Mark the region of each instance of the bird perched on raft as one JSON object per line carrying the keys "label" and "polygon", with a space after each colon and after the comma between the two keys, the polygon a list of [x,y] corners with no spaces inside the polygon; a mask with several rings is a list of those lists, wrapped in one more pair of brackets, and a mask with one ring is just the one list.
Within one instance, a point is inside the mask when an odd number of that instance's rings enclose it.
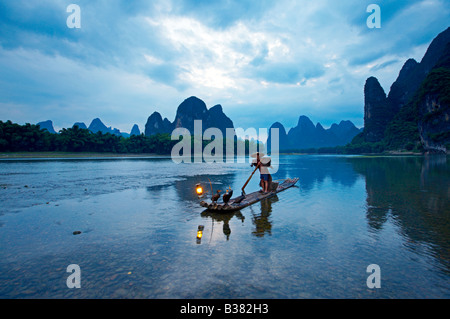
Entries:
{"label": "bird perched on raft", "polygon": [[231,197],[233,193],[233,191],[229,186],[228,189],[227,189],[225,194],[222,196],[223,200],[224,203],[227,204]]}
{"label": "bird perched on raft", "polygon": [[217,190],[217,193],[215,194],[211,197],[212,203],[216,203],[217,201],[220,197],[220,190]]}

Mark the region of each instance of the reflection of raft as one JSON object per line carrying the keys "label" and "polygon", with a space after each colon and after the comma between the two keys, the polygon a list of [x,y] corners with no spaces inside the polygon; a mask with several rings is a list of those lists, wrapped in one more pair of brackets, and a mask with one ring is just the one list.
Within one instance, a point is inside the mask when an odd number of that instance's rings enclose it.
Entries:
{"label": "reflection of raft", "polygon": [[227,204],[221,203],[209,203],[205,201],[201,201],[200,205],[212,211],[223,211],[225,212],[238,210],[253,204],[262,200],[263,199],[271,197],[280,192],[295,185],[299,178],[294,178],[292,179],[285,179],[280,183],[272,182],[272,191],[268,193],[264,194],[259,191],[251,193],[246,195],[242,195],[231,199]]}

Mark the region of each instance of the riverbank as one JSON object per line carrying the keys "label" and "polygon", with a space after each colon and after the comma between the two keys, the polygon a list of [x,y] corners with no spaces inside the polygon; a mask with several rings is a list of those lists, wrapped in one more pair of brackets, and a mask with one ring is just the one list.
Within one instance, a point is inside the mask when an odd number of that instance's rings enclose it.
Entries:
{"label": "riverbank", "polygon": [[[0,159],[29,159],[33,158],[52,159],[85,158],[153,158],[157,157],[164,158],[171,155],[163,155],[152,153],[125,153],[91,152],[0,152]],[[423,156],[428,154],[406,151],[388,151],[381,153],[372,153],[350,154],[345,155],[366,156]],[[297,152],[288,152],[286,153],[281,153],[278,155],[342,155],[344,154],[323,153]]]}
{"label": "riverbank", "polygon": [[404,151],[384,151],[386,152],[378,153],[367,153],[351,154],[329,153],[306,152],[291,152],[281,153],[278,155],[344,155],[365,156],[416,156],[422,156],[427,154],[425,154],[420,152]]}
{"label": "riverbank", "polygon": [[16,159],[39,158],[78,158],[124,158],[147,157],[166,157],[168,156],[149,153],[122,153],[114,153],[92,152],[0,152],[0,159]]}
{"label": "riverbank", "polygon": [[[0,160],[5,159],[11,159],[44,158],[54,159],[63,158],[143,158],[166,157],[170,155],[163,155],[151,153],[111,153],[89,152],[0,152]],[[423,156],[423,153],[405,152],[399,152],[389,151],[391,152],[377,153],[371,153],[353,154],[351,155],[370,156]],[[321,154],[315,153],[299,153],[293,152],[291,153],[280,153],[280,155],[338,155],[340,154],[325,153]]]}

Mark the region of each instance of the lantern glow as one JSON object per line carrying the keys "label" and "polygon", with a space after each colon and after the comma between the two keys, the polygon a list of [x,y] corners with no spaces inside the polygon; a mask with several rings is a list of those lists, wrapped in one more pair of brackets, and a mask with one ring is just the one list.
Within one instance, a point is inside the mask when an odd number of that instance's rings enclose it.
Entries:
{"label": "lantern glow", "polygon": [[203,189],[201,185],[199,184],[197,184],[196,187],[196,192],[198,196],[204,195],[203,194]]}
{"label": "lantern glow", "polygon": [[199,225],[198,227],[197,234],[197,238],[196,236],[197,242],[198,245],[199,243],[200,245],[201,241],[203,234],[204,227],[203,225]]}

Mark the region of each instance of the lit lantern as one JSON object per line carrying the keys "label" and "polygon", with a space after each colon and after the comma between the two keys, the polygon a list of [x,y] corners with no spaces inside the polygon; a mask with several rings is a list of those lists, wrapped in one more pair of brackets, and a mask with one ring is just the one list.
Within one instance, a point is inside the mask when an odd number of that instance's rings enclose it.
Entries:
{"label": "lit lantern", "polygon": [[196,183],[196,192],[198,196],[202,196],[203,194],[203,190],[202,186],[198,183],[197,185]]}
{"label": "lit lantern", "polygon": [[198,227],[197,234],[197,243],[200,244],[201,242],[201,241],[203,234],[204,227],[203,225],[199,225]]}

